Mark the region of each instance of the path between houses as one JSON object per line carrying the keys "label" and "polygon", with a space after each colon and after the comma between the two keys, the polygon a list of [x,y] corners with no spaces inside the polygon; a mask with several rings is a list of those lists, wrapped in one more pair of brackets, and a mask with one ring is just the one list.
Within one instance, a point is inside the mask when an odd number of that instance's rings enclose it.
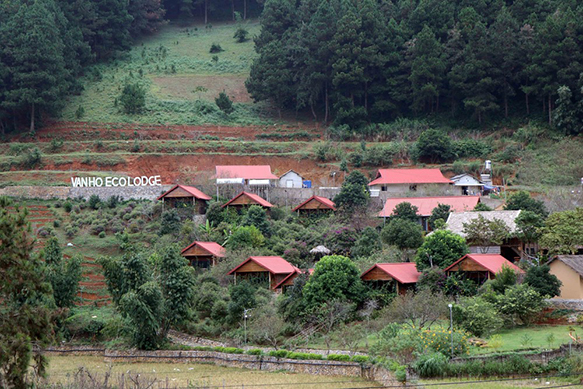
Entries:
{"label": "path between houses", "polygon": [[[230,345],[222,342],[190,335],[180,332],[174,330],[170,330],[168,336],[172,342],[183,345],[193,347],[225,347]],[[350,351],[344,350],[334,350],[312,349],[305,349],[299,348],[292,350],[295,352],[319,354],[325,356],[331,354],[356,355],[368,355],[360,352],[351,353]],[[272,347],[243,346],[242,349],[246,350],[255,349],[261,349],[265,354],[276,349]]]}

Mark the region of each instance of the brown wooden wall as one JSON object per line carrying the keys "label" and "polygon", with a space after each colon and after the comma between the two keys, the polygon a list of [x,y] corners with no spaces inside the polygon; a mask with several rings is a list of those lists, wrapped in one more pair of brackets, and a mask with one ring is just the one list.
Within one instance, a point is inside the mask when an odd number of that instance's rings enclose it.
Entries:
{"label": "brown wooden wall", "polygon": [[467,258],[462,261],[453,267],[450,271],[488,271],[487,269],[472,260],[468,258]]}
{"label": "brown wooden wall", "polygon": [[194,197],[192,194],[183,189],[179,187],[174,190],[166,195],[165,198],[187,197],[191,198]]}
{"label": "brown wooden wall", "polygon": [[299,210],[331,210],[329,207],[323,204],[315,199],[312,199],[301,207],[300,206]]}
{"label": "brown wooden wall", "polygon": [[386,273],[377,267],[376,267],[370,271],[363,276],[361,280],[368,281],[378,281],[376,280],[386,281],[393,280],[393,278]]}
{"label": "brown wooden wall", "polygon": [[195,245],[181,255],[186,256],[210,256],[211,254],[206,250],[197,245]]}
{"label": "brown wooden wall", "polygon": [[255,205],[259,205],[259,204],[255,202],[255,201],[244,195],[239,197],[238,198],[229,204],[229,206],[236,206]]}
{"label": "brown wooden wall", "polygon": [[268,270],[263,267],[252,261],[249,261],[244,265],[238,269],[237,269],[235,273],[256,272],[269,272]]}

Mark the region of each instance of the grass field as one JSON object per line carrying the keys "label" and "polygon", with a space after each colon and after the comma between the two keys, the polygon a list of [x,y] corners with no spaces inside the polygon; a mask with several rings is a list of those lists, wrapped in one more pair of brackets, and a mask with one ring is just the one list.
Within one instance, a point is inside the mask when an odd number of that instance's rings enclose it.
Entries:
{"label": "grass field", "polygon": [[[219,23],[208,29],[202,24],[185,28],[169,24],[155,34],[134,45],[131,51],[113,62],[94,66],[81,81],[85,88],[79,96],[72,96],[68,101],[60,119],[69,121],[78,120],[94,122],[154,123],[175,124],[226,124],[233,125],[270,124],[274,122],[266,112],[267,104],[253,104],[244,84],[255,54],[252,39],[238,44],[233,37],[238,25],[234,23]],[[146,110],[140,115],[126,115],[121,112],[116,102],[125,83],[139,83],[147,89]],[[216,107],[214,100],[224,90],[235,103],[235,112],[226,116]],[[259,33],[259,22],[252,21],[244,24],[251,37]],[[220,45],[223,51],[216,53],[209,53],[212,44]],[[80,106],[84,111],[83,115],[76,114]]]}
{"label": "grass field", "polygon": [[289,388],[296,387],[317,389],[350,388],[360,388],[378,385],[373,382],[364,380],[357,377],[331,376],[321,376],[291,373],[282,371],[272,372],[223,367],[207,364],[132,363],[111,365],[104,363],[102,357],[74,356],[61,357],[55,356],[50,358],[48,370],[50,382],[63,383],[71,382],[73,376],[82,366],[93,374],[103,377],[106,372],[111,371],[111,375],[114,380],[120,379],[123,372],[126,381],[130,375],[140,374],[151,381],[155,379],[160,383],[152,388],[165,388],[168,380],[168,388],[183,387],[197,388],[212,387],[256,387],[263,386],[281,388]]}

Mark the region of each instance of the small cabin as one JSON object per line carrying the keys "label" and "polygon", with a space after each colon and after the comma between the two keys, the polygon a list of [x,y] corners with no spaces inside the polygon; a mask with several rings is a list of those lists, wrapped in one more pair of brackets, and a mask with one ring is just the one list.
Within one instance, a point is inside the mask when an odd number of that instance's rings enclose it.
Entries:
{"label": "small cabin", "polygon": [[453,182],[444,176],[438,167],[430,169],[379,169],[375,179],[368,184],[371,193],[371,197],[378,197],[380,193],[386,192],[392,195],[400,193],[415,192],[424,193],[426,192],[446,194],[451,191]]}
{"label": "small cabin", "polygon": [[556,276],[561,281],[562,285],[560,289],[560,295],[554,298],[561,299],[583,300],[583,255],[558,255],[548,262],[550,269],[549,273]]}
{"label": "small cabin", "polygon": [[461,195],[480,195],[483,191],[484,184],[482,183],[476,178],[469,174],[463,173],[464,174],[457,175],[451,178],[454,187],[459,189]]}
{"label": "small cabin", "polygon": [[373,266],[362,274],[361,278],[364,282],[372,284],[376,288],[381,288],[389,284],[394,284],[396,293],[400,295],[406,294],[408,290],[413,290],[421,274],[417,269],[415,263],[406,263],[378,263]]}
{"label": "small cabin", "polygon": [[455,262],[444,270],[448,276],[458,272],[464,273],[465,277],[474,281],[481,286],[486,280],[496,279],[496,274],[500,272],[504,266],[512,269],[517,273],[522,274],[524,271],[499,254],[467,254]]}
{"label": "small cabin", "polygon": [[298,212],[299,215],[306,214],[315,214],[333,211],[337,211],[336,210],[334,202],[326,198],[314,195],[296,207],[291,211]]}
{"label": "small cabin", "polygon": [[244,280],[266,287],[273,290],[280,287],[283,282],[292,274],[301,272],[298,268],[292,265],[283,258],[278,256],[251,256],[229,272],[228,275],[233,275],[235,284],[239,281]]}
{"label": "small cabin", "polygon": [[211,197],[194,187],[183,185],[175,185],[175,186],[157,198],[163,201],[164,205],[173,208],[177,208],[189,206],[193,206],[196,214],[203,215],[205,214],[208,206],[208,201],[210,201]]}
{"label": "small cabin", "polygon": [[189,260],[191,266],[198,268],[208,268],[215,265],[218,259],[225,257],[225,249],[216,242],[207,242],[195,241],[181,251],[182,256]]}
{"label": "small cabin", "polygon": [[232,199],[223,205],[222,208],[229,207],[233,207],[239,209],[253,205],[257,205],[270,210],[268,209],[274,206],[266,200],[255,194],[243,191],[237,195]]}
{"label": "small cabin", "polygon": [[279,187],[284,188],[302,188],[304,179],[302,176],[293,170],[289,170],[281,176],[279,178]]}

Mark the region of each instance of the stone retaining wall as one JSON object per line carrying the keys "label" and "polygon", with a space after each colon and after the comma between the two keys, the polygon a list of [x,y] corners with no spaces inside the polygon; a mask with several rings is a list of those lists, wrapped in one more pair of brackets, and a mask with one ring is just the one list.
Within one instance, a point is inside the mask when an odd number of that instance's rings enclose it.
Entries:
{"label": "stone retaining wall", "polygon": [[136,199],[140,199],[155,200],[164,192],[170,189],[172,185],[164,185],[160,186],[121,187],[72,187],[50,186],[43,187],[39,186],[10,186],[0,189],[0,195],[4,195],[12,197],[31,199],[44,199],[42,200],[76,198],[81,197],[87,199],[92,195],[98,195],[102,200],[106,200],[113,196],[120,196],[123,200]]}
{"label": "stone retaining wall", "polygon": [[[545,351],[539,351],[527,352],[519,354],[532,362],[544,364],[548,363],[549,360],[559,357],[569,356],[571,352],[579,352],[583,351],[583,344],[572,344],[571,346],[567,345],[563,345],[556,349]],[[484,362],[495,361],[504,361],[518,354],[510,354],[508,355],[479,356],[463,358],[454,358],[449,361],[452,363],[462,363],[472,361],[480,361]]]}
{"label": "stone retaining wall", "polygon": [[185,351],[171,350],[144,351],[138,350],[107,350],[99,348],[85,347],[52,347],[44,350],[44,354],[55,355],[94,355],[103,356],[104,362],[113,363],[210,363],[221,366],[270,371],[283,370],[313,375],[362,377],[362,378],[375,381],[385,386],[401,385],[387,369],[377,366],[363,365],[353,362],[318,360],[297,360],[267,356],[258,356],[243,354],[231,354],[218,352],[189,350]]}

